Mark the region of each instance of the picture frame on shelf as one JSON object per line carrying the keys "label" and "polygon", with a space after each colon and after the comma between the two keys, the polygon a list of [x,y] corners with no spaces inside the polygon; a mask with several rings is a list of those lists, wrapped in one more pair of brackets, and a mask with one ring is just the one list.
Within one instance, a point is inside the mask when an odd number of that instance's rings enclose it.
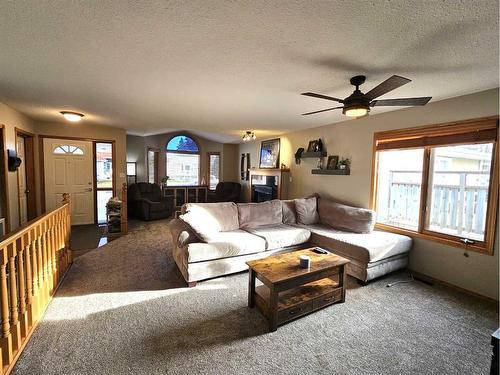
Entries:
{"label": "picture frame on shelf", "polygon": [[337,155],[330,155],[329,157],[328,155],[327,169],[332,170],[338,169],[339,156]]}
{"label": "picture frame on shelf", "polygon": [[309,141],[308,148],[307,147],[307,152],[314,152],[316,151],[317,143],[318,145],[318,140],[311,140],[313,141]]}
{"label": "picture frame on shelf", "polygon": [[280,150],[280,137],[275,139],[267,140],[261,142],[260,161],[259,168],[268,169],[275,169],[279,168]]}

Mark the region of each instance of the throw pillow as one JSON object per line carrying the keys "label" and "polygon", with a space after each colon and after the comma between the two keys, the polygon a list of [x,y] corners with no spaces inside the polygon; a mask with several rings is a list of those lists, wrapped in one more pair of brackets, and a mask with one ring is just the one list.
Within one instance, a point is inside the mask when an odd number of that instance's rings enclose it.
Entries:
{"label": "throw pillow", "polygon": [[297,220],[295,204],[294,200],[284,200],[282,201],[282,205],[283,223],[286,224],[296,224]]}
{"label": "throw pillow", "polygon": [[294,199],[297,217],[297,222],[300,224],[304,224],[309,225],[318,223],[319,219],[317,208],[317,197],[312,197],[308,198]]}
{"label": "throw pillow", "polygon": [[348,206],[329,200],[323,198],[319,199],[318,208],[321,223],[329,226],[335,229],[357,233],[368,233],[372,232],[375,224],[376,215],[374,211],[367,209]]}
{"label": "throw pillow", "polygon": [[265,225],[281,224],[283,222],[282,205],[280,200],[274,200],[260,203],[238,203],[237,205],[240,228],[254,228]]}

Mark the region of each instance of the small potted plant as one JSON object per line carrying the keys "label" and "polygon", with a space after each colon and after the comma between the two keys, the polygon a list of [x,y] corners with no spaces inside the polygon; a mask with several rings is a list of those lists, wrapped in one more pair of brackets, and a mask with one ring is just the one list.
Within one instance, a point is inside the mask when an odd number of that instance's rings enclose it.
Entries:
{"label": "small potted plant", "polygon": [[166,176],[162,178],[161,181],[161,182],[163,186],[167,186],[167,183],[170,178],[168,177],[170,176]]}
{"label": "small potted plant", "polygon": [[338,167],[343,170],[345,169],[349,169],[350,165],[350,159],[348,158],[342,158],[338,163]]}

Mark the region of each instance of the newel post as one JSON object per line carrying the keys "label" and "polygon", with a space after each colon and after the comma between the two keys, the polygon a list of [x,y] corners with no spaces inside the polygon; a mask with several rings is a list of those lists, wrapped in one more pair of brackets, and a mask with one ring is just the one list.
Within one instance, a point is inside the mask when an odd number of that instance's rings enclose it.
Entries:
{"label": "newel post", "polygon": [[63,193],[63,199],[62,204],[67,204],[65,221],[64,230],[64,236],[65,240],[64,242],[65,248],[64,250],[67,257],[65,257],[64,272],[68,264],[72,264],[72,253],[70,247],[71,225],[71,208],[70,193]]}
{"label": "newel post", "polygon": [[127,184],[123,183],[122,187],[121,208],[121,234],[124,235],[128,234],[128,224],[127,213],[128,215],[127,208]]}

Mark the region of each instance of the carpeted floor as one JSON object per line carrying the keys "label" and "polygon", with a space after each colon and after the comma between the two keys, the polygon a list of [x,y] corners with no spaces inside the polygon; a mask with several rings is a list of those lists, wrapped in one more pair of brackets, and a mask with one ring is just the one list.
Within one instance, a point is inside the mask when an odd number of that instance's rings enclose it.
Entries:
{"label": "carpeted floor", "polygon": [[78,257],[13,371],[17,374],[252,374],[488,374],[490,359],[490,334],[496,328],[498,319],[495,305],[445,288],[414,282],[385,288],[388,281],[407,277],[403,272],[362,287],[352,286],[347,292],[346,303],[332,306],[281,327],[275,333],[267,333],[265,320],[256,310],[247,308],[247,275],[243,273],[200,283],[196,288],[186,289],[169,252],[171,240],[164,221],[137,225],[128,236],[120,238],[100,248]]}

